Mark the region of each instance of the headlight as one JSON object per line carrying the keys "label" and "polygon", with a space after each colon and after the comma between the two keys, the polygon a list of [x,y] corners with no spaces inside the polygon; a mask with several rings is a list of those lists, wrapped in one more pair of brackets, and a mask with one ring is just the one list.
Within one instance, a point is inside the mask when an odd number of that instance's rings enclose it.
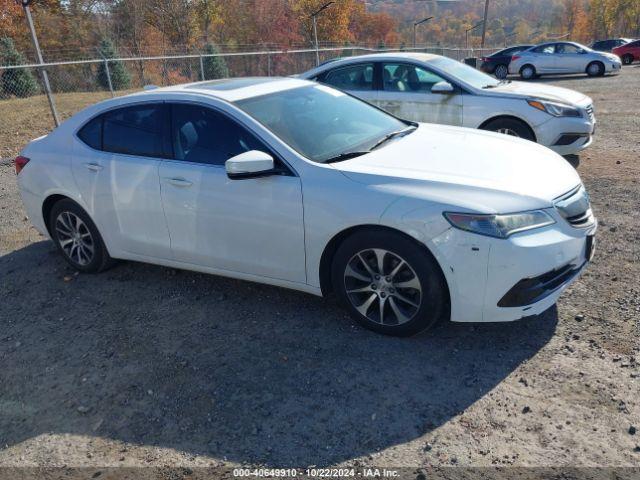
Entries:
{"label": "headlight", "polygon": [[577,108],[562,104],[553,102],[537,100],[528,100],[527,103],[534,108],[545,112],[551,115],[558,117],[581,117],[582,115],[581,111]]}
{"label": "headlight", "polygon": [[459,229],[483,235],[499,238],[506,238],[515,233],[542,227],[555,223],[554,219],[542,210],[536,210],[525,212],[501,215],[472,214],[445,212],[444,215],[451,225]]}

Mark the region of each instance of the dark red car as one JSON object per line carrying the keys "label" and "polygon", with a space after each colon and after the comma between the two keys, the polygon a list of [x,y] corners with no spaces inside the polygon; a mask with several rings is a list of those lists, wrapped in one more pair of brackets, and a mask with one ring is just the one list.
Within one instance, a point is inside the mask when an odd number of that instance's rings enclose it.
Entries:
{"label": "dark red car", "polygon": [[634,60],[640,60],[640,40],[636,40],[629,43],[620,46],[613,49],[612,52],[617,55],[621,58],[623,64],[627,65],[631,64]]}

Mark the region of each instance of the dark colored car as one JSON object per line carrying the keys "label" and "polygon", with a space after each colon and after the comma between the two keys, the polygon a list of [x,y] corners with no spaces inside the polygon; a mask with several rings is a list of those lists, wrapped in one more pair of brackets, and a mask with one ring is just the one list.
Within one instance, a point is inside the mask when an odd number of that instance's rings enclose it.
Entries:
{"label": "dark colored car", "polygon": [[513,55],[532,47],[534,45],[518,45],[509,47],[494,53],[489,56],[481,58],[481,62],[480,69],[486,73],[490,74],[494,74],[496,78],[503,79],[507,77],[509,64]]}
{"label": "dark colored car", "polygon": [[614,48],[624,45],[632,41],[632,39],[622,38],[618,38],[616,39],[610,39],[602,40],[594,42],[591,46],[592,49],[598,51],[612,52]]}
{"label": "dark colored car", "polygon": [[640,60],[640,40],[636,40],[629,43],[616,47],[612,52],[617,55],[621,58],[623,64],[628,65],[632,63],[636,60]]}

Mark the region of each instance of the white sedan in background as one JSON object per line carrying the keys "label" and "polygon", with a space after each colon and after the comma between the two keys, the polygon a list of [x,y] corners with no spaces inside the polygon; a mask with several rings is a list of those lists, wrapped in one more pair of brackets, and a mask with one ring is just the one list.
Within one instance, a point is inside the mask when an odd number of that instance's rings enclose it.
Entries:
{"label": "white sedan in background", "polygon": [[300,78],[313,80],[338,88],[365,100],[399,117],[413,121],[444,124],[494,131],[535,141],[562,155],[575,154],[591,145],[596,122],[591,98],[579,92],[554,86],[498,80],[460,62],[437,55],[397,52],[351,57],[328,62],[321,66],[301,74]]}
{"label": "white sedan in background", "polygon": [[15,162],[21,196],[31,221],[42,234],[50,236],[67,262],[80,272],[97,272],[109,266],[114,258],[133,260],[244,279],[323,295],[334,291],[355,319],[366,327],[385,334],[412,335],[445,318],[463,322],[516,320],[548,309],[591,259],[596,222],[577,172],[557,154],[534,143],[489,132],[403,121],[337,90],[304,80],[248,78],[207,82],[153,90],[105,101],[74,115],[53,132],[29,143]]}
{"label": "white sedan in background", "polygon": [[591,76],[602,76],[608,73],[620,73],[622,65],[621,59],[616,55],[611,53],[596,51],[586,46],[572,42],[549,42],[532,47],[513,56],[509,66],[509,74],[519,74],[522,79],[528,80],[540,75],[559,74],[571,74],[582,73]]}

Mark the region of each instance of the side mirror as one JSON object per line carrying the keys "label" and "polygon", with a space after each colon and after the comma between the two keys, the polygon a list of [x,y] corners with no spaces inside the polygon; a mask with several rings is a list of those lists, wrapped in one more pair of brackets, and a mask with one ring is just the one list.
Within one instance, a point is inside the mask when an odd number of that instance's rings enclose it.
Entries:
{"label": "side mirror", "polygon": [[253,178],[270,175],[274,173],[274,159],[268,154],[264,152],[256,150],[251,150],[235,156],[229,159],[225,163],[225,167],[227,174],[230,179],[240,179]]}
{"label": "side mirror", "polygon": [[445,94],[449,94],[454,92],[454,87],[448,82],[444,81],[440,81],[432,86],[431,91],[432,93]]}

